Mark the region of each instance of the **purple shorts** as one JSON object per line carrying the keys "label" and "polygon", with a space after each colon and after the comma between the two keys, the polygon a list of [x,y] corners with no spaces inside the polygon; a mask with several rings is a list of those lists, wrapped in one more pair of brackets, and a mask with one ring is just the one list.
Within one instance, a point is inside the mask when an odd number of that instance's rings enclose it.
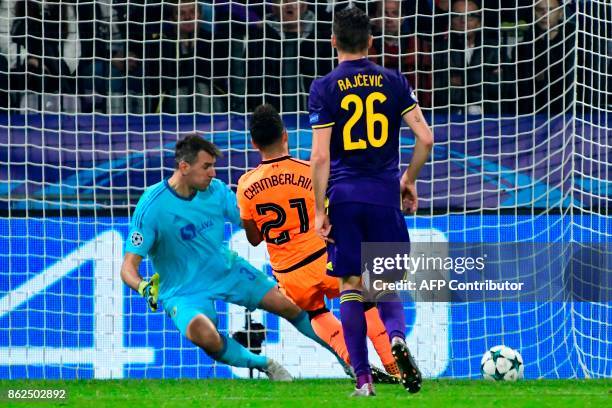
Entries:
{"label": "purple shorts", "polygon": [[327,270],[328,275],[336,277],[361,276],[361,242],[410,242],[404,216],[398,208],[382,206],[356,202],[329,205],[329,216],[332,227],[330,237],[334,239],[335,243],[328,246],[329,259],[333,265],[333,270]]}

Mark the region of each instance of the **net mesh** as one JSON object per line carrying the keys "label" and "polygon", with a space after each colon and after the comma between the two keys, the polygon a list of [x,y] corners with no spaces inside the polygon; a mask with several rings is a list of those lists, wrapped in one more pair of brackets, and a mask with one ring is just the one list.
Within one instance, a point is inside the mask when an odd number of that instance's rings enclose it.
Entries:
{"label": "net mesh", "polygon": [[[330,43],[332,15],[343,7],[361,7],[372,16],[373,41],[368,57],[386,67],[400,70],[410,81],[435,135],[435,148],[417,183],[421,200],[419,215],[406,218],[413,240],[444,242],[542,242],[611,243],[611,201],[612,15],[607,1],[509,1],[505,2],[387,1],[168,2],[1,0],[0,9],[0,149],[0,378],[81,378],[246,376],[248,371],[216,364],[182,337],[164,314],[146,313],[144,302],[122,285],[118,274],[129,218],[144,189],[172,172],[174,143],[181,135],[199,131],[222,148],[225,156],[218,161],[218,177],[235,187],[239,176],[260,162],[247,134],[248,112],[264,101],[280,109],[288,129],[291,155],[308,160],[311,142],[306,103],[311,82],[336,66]],[[479,377],[480,357],[489,347],[502,343],[522,351],[528,377],[610,377],[610,302],[551,301],[527,303],[414,303],[406,305],[410,346],[426,376]],[[265,323],[268,338],[262,350],[301,377],[343,375],[334,359],[273,316],[255,312],[251,318]],[[269,270],[265,249],[249,247],[242,231],[227,226],[228,244],[258,267]],[[242,308],[218,303],[220,331],[232,333],[244,330],[245,314]],[[401,130],[401,167],[408,164],[414,142],[411,131]],[[609,288],[609,253],[606,265],[598,265]],[[147,262],[142,275],[154,273]],[[337,313],[336,300],[329,305]]]}

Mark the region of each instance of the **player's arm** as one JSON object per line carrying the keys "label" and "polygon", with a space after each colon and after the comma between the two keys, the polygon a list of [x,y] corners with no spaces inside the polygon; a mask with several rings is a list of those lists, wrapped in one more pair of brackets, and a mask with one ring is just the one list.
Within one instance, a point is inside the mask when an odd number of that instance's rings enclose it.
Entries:
{"label": "player's arm", "polygon": [[310,161],[311,167],[311,175],[315,198],[315,228],[318,234],[326,240],[331,228],[325,210],[325,197],[330,171],[330,143],[332,132],[332,127],[327,127],[323,128],[317,128],[313,129],[312,148]]}
{"label": "player's arm", "polygon": [[245,230],[247,239],[251,245],[256,246],[263,241],[263,237],[252,215],[252,205],[246,198],[244,194],[244,188],[245,184],[244,175],[239,179],[236,195],[236,199],[242,226]]}
{"label": "player's arm", "polygon": [[157,235],[154,226],[156,225],[155,218],[155,213],[145,212],[142,211],[143,206],[139,200],[133,217],[128,238],[125,242],[124,257],[121,268],[120,275],[125,284],[145,298],[150,309],[154,311],[157,310],[157,297],[159,278],[159,274],[154,274],[149,281],[144,280],[139,273],[139,269],[143,258],[147,255],[155,243]]}
{"label": "player's arm", "polygon": [[253,219],[242,219],[242,225],[246,233],[247,239],[251,245],[256,246],[263,241],[263,237],[256,223]]}
{"label": "player's arm", "polygon": [[146,299],[149,308],[153,311],[157,310],[158,289],[159,281],[159,276],[156,272],[149,281],[144,280],[139,273],[139,268],[143,258],[140,255],[129,252],[125,252],[120,274],[124,283],[137,292]]}
{"label": "player's arm", "polygon": [[124,256],[123,262],[121,268],[121,278],[125,284],[135,291],[138,291],[139,286],[143,279],[139,273],[139,268],[143,258],[139,255],[130,252],[126,252]]}
{"label": "player's arm", "polygon": [[418,198],[415,183],[421,169],[428,159],[433,146],[433,135],[425,119],[418,104],[415,108],[407,112],[403,116],[404,120],[414,133],[416,141],[412,158],[407,169],[403,174],[401,179],[402,201],[403,207],[405,211],[412,213],[416,211],[418,206]]}

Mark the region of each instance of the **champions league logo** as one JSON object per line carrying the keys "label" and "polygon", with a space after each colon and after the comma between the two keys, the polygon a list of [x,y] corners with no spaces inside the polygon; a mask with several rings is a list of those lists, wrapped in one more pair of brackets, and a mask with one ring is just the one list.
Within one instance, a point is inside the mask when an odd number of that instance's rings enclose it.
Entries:
{"label": "champions league logo", "polygon": [[142,245],[144,240],[144,239],[141,233],[136,231],[132,233],[130,238],[132,246],[138,247]]}

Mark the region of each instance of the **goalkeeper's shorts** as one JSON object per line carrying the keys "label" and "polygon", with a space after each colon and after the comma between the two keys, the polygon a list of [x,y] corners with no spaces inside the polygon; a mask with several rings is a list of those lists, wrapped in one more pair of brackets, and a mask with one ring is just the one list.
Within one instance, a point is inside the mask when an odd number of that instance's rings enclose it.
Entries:
{"label": "goalkeeper's shorts", "polygon": [[331,299],[339,296],[339,286],[338,279],[326,275],[327,259],[327,253],[324,252],[320,257],[309,263],[299,268],[286,273],[274,273],[275,278],[279,281],[279,289],[298,306],[304,310],[309,311],[313,311],[325,307],[324,295]]}
{"label": "goalkeeper's shorts", "polygon": [[276,282],[261,271],[252,266],[245,260],[238,257],[233,266],[222,281],[216,282],[210,292],[204,292],[186,295],[173,296],[163,300],[164,309],[175,325],[182,334],[186,335],[188,325],[197,315],[202,314],[209,318],[216,327],[218,323],[214,302],[218,300],[242,306],[251,311],[257,308],[266,294],[276,286]]}

